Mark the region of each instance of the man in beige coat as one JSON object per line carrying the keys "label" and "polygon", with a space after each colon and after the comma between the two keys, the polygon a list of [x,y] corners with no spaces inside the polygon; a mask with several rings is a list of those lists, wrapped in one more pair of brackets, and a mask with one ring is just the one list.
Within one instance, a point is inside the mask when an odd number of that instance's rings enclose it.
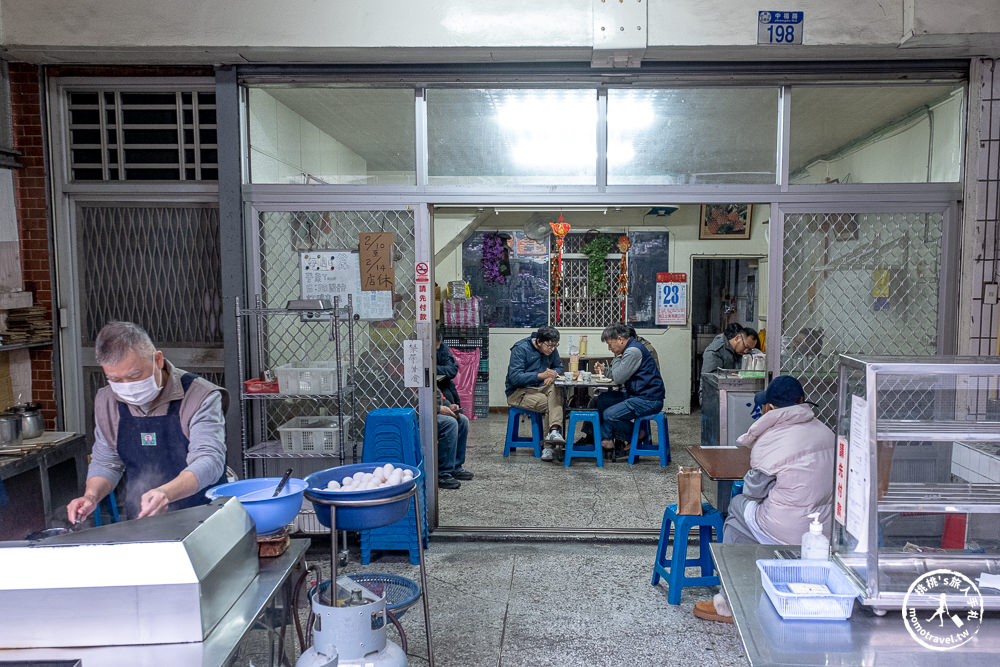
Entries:
{"label": "man in beige coat", "polygon": [[[755,402],[761,407],[762,415],[737,441],[740,445],[751,447],[750,460],[751,468],[745,476],[743,492],[732,500],[724,529],[723,542],[735,544],[799,544],[810,523],[809,513],[819,512],[826,536],[830,534],[835,446],[835,434],[816,418],[811,405],[805,402],[804,390],[798,380],[790,376],[779,376],[770,382],[767,389],[755,395]],[[732,623],[732,615],[725,598],[719,593],[712,600],[697,602],[693,613],[700,618]]]}

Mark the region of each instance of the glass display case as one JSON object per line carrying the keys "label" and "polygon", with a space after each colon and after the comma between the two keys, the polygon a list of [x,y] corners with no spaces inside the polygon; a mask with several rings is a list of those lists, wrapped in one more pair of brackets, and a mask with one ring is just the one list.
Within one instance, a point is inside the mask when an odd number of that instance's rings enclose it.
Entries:
{"label": "glass display case", "polygon": [[[863,602],[879,613],[903,607],[934,608],[942,604],[943,594],[927,592],[916,582],[936,570],[946,570],[978,584],[981,574],[1000,575],[1000,357],[854,357],[843,355],[840,360],[832,547],[833,557],[858,587]],[[1000,590],[980,584],[979,588],[986,609],[1000,609]],[[958,606],[967,602],[959,587],[947,592],[948,603]]]}

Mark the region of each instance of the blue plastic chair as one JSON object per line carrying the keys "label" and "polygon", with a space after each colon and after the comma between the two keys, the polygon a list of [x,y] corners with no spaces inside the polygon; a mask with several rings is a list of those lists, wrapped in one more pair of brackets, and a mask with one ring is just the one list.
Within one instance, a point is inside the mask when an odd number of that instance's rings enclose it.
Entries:
{"label": "blue plastic chair", "polygon": [[101,511],[103,506],[107,507],[109,514],[111,523],[115,523],[119,522],[119,513],[114,490],[112,490],[98,505],[93,514],[95,526],[101,526],[102,522]]}
{"label": "blue plastic chair", "polygon": [[[603,450],[599,444],[599,440],[601,432],[599,414],[597,410],[572,410],[570,414],[567,430],[565,452],[564,467],[570,467],[572,458],[595,458],[598,467],[603,467]],[[589,445],[580,445],[574,444],[577,423],[582,424],[589,421],[593,426],[594,443]]]}
{"label": "blue plastic chair", "polygon": [[[720,585],[719,577],[713,574],[715,567],[709,548],[713,528],[715,531],[717,543],[722,541],[724,520],[722,514],[711,505],[706,503],[702,507],[703,515],[677,515],[677,504],[667,506],[664,513],[651,584],[655,587],[662,576],[668,583],[668,602],[673,605],[679,605],[683,587]],[[687,558],[688,539],[691,528],[699,528],[699,553],[697,558]],[[686,567],[701,567],[701,576],[691,577],[686,576]],[[668,557],[669,539],[672,524],[674,528],[672,556]]]}
{"label": "blue plastic chair", "polygon": [[[533,447],[535,457],[541,457],[542,449],[543,414],[515,407],[510,407],[509,412],[504,453],[504,457],[509,456],[510,452],[518,447]],[[531,422],[531,438],[519,436],[519,419],[521,415],[527,415]]]}
{"label": "blue plastic chair", "polygon": [[736,496],[741,494],[743,490],[744,484],[744,480],[733,481],[732,489],[730,495],[730,500]]}
{"label": "blue plastic chair", "polygon": [[[645,416],[635,419],[628,457],[628,464],[634,464],[637,456],[659,456],[661,467],[665,467],[670,463],[669,438],[665,416],[663,412],[653,415]],[[650,440],[652,440],[652,425],[656,423],[656,447],[640,447],[638,443],[641,425],[646,423],[649,431]]]}

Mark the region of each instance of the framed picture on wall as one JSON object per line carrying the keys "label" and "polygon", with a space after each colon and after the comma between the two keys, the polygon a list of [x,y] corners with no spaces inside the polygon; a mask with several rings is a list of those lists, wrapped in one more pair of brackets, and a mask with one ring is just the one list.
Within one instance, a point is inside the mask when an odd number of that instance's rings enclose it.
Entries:
{"label": "framed picture on wall", "polygon": [[750,239],[750,227],[752,204],[704,204],[701,208],[699,226],[699,239]]}

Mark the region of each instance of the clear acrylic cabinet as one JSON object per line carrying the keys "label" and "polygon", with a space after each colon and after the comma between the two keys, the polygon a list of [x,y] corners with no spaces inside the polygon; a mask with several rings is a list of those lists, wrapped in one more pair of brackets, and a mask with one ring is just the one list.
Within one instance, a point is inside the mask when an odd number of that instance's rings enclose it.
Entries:
{"label": "clear acrylic cabinet", "polygon": [[[1000,575],[1000,357],[854,357],[842,355],[840,365],[832,556],[857,586],[863,602],[878,613],[901,608],[908,590],[920,576],[937,569],[955,570],[977,583],[982,572]],[[908,607],[932,608],[939,606],[939,595],[922,595],[917,587],[906,602]],[[1000,590],[980,587],[985,609],[1000,609]]]}

